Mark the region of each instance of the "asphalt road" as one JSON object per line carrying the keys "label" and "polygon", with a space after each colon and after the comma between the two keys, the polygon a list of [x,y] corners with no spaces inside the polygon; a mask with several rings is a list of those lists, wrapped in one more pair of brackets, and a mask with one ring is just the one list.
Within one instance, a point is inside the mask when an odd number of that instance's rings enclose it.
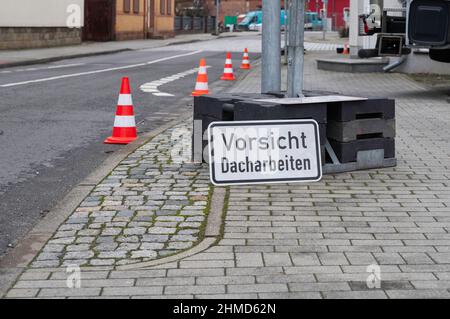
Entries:
{"label": "asphalt road", "polygon": [[[205,57],[209,66],[208,73],[210,84],[218,80],[223,70],[225,54],[222,48],[240,52],[247,42],[243,38],[233,44],[233,40],[211,41],[200,44],[194,50],[192,44],[84,58],[67,60],[56,63],[2,69],[0,75],[0,256],[6,252],[10,244],[14,245],[41,218],[65,196],[72,188],[97,167],[113,152],[121,147],[101,143],[111,132],[121,78],[127,75],[130,79],[139,132],[146,132],[176,118],[178,114],[190,109],[190,105],[179,103],[182,98],[189,96],[194,87],[196,74],[192,74],[163,85],[159,88],[162,92],[172,94],[174,97],[160,97],[140,91],[140,85],[196,68],[201,57]],[[241,54],[235,54],[234,66],[237,71]]]}

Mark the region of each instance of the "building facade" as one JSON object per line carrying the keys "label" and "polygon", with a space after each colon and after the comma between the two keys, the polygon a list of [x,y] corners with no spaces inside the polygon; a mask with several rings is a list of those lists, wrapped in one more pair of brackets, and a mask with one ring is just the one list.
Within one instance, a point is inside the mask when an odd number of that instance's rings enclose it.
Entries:
{"label": "building facade", "polygon": [[82,36],[84,0],[16,0],[12,1],[2,1],[0,11],[0,49],[21,49],[81,44]]}
{"label": "building facade", "polygon": [[175,0],[85,0],[85,25],[83,35],[83,39],[87,41],[99,41],[122,40],[153,38],[163,38],[173,36],[174,16],[174,10]]}
{"label": "building facade", "polygon": [[[220,0],[220,21],[224,21],[224,16],[237,16],[241,14],[244,14],[250,11],[261,10],[262,6],[262,0]],[[328,0],[327,11],[327,15],[328,19],[331,19],[331,27],[333,30],[337,30],[347,25],[349,14],[349,6],[350,0]],[[178,8],[192,6],[194,3],[198,6],[205,7],[206,15],[215,16],[216,14],[216,0],[199,0],[195,1],[181,0],[177,0],[176,2]],[[306,10],[316,12],[322,16],[323,12],[324,2],[323,0],[306,0]],[[282,9],[285,5],[285,0],[280,0],[280,5]]]}
{"label": "building facade", "polygon": [[83,41],[104,41],[170,37],[174,35],[175,0],[38,0],[6,0],[0,2],[0,49],[19,49],[48,47],[79,44]]}

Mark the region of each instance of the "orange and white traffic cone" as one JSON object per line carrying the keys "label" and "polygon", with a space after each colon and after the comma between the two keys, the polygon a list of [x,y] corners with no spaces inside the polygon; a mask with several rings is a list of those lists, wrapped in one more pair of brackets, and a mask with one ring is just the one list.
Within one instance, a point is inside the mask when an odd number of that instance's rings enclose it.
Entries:
{"label": "orange and white traffic cone", "polygon": [[228,52],[226,58],[224,70],[224,72],[223,76],[219,79],[224,80],[231,81],[235,80],[235,77],[233,72],[233,68],[231,56],[231,53]]}
{"label": "orange and white traffic cone", "polygon": [[344,46],[343,54],[347,54],[346,55],[350,54],[349,45],[348,43],[345,43]]}
{"label": "orange and white traffic cone", "polygon": [[244,51],[243,60],[241,65],[241,69],[248,69],[246,70],[250,69],[250,64],[248,50],[246,47]]}
{"label": "orange and white traffic cone", "polygon": [[134,113],[129,81],[128,77],[123,77],[117,107],[114,125],[112,133],[112,136],[107,138],[103,143],[110,144],[127,144],[137,139],[137,132]]}
{"label": "orange and white traffic cone", "polygon": [[199,96],[209,94],[207,72],[206,63],[205,59],[201,59],[200,62],[199,69],[196,82],[195,88],[191,95],[194,96]]}

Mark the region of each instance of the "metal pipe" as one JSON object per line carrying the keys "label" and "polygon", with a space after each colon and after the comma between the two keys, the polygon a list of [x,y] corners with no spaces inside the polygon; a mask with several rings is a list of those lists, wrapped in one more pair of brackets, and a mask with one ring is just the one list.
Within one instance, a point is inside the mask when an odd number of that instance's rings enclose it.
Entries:
{"label": "metal pipe", "polygon": [[280,1],[268,0],[263,0],[262,33],[262,72],[261,87],[262,93],[277,92],[281,92],[281,31],[280,16],[281,10]]}
{"label": "metal pipe", "polygon": [[323,13],[322,24],[323,32],[323,40],[326,40],[326,34],[328,26],[328,22],[327,18],[328,14],[328,0],[323,0]]}
{"label": "metal pipe", "polygon": [[304,62],[304,29],[305,7],[305,0],[292,0],[289,15],[289,25],[288,66],[288,81],[287,92],[289,97],[303,97],[303,90],[304,82],[303,84]]}
{"label": "metal pipe", "polygon": [[398,67],[404,63],[407,59],[407,56],[402,56],[400,59],[384,67],[383,66],[383,71],[386,72],[388,72]]}
{"label": "metal pipe", "polygon": [[288,15],[287,17],[288,13],[289,4],[290,0],[284,0],[284,43],[284,56],[285,64],[287,64],[288,60]]}

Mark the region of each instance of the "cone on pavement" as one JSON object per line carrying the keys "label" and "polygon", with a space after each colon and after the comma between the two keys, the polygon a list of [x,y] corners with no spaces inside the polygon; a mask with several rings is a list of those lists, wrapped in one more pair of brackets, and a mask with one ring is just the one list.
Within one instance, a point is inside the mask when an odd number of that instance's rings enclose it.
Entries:
{"label": "cone on pavement", "polygon": [[235,77],[233,72],[233,68],[231,56],[231,53],[228,52],[226,58],[224,70],[224,72],[223,76],[219,79],[224,80],[231,81],[235,80]]}
{"label": "cone on pavement", "polygon": [[137,139],[137,132],[130,88],[129,81],[128,77],[123,77],[117,107],[112,135],[105,140],[104,143],[109,144],[127,144]]}
{"label": "cone on pavement", "polygon": [[248,50],[246,47],[244,51],[243,60],[241,65],[241,69],[248,69],[246,70],[250,69],[250,64]]}
{"label": "cone on pavement", "polygon": [[347,54],[346,55],[350,54],[349,45],[348,43],[345,43],[344,46],[343,54]]}
{"label": "cone on pavement", "polygon": [[194,96],[199,96],[209,94],[207,72],[206,63],[205,59],[201,59],[200,62],[199,69],[196,82],[195,88],[191,95]]}

